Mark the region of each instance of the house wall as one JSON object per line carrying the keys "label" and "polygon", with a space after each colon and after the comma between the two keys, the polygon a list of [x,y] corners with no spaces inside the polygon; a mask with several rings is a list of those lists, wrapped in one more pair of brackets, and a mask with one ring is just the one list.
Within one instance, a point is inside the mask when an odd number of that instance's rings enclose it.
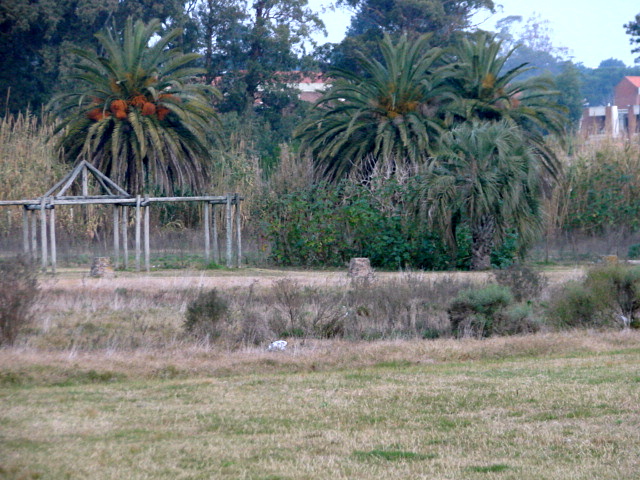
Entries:
{"label": "house wall", "polygon": [[626,108],[630,105],[636,105],[640,104],[640,88],[633,83],[626,77],[614,88],[614,101],[616,106],[620,108]]}

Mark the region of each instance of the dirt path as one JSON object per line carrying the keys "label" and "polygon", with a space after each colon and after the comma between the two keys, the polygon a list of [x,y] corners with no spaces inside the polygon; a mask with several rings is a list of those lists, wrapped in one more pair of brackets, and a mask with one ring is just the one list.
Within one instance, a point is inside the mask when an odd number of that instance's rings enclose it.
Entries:
{"label": "dirt path", "polygon": [[[253,287],[268,287],[277,281],[286,278],[302,285],[336,287],[348,285],[349,279],[345,271],[319,271],[263,269],[248,268],[239,270],[208,271],[166,270],[148,273],[139,273],[119,272],[115,278],[106,278],[98,279],[89,277],[88,272],[75,269],[61,269],[55,277],[43,277],[42,282],[42,289],[58,289],[113,290],[119,288],[156,291],[161,290],[201,288],[215,288],[228,289]],[[378,272],[375,279],[382,281],[412,275],[425,279],[437,280],[438,278],[453,277],[462,280],[484,281],[490,279],[490,272]],[[552,285],[579,278],[584,274],[584,267],[563,267],[544,272]]]}

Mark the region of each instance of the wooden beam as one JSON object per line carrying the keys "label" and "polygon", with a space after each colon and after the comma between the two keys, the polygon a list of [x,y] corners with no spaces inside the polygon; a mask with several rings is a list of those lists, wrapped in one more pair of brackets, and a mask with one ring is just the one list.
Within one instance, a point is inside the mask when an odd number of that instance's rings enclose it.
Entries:
{"label": "wooden beam", "polygon": [[128,208],[125,204],[121,207],[122,209],[122,233],[123,255],[123,259],[124,268],[127,269],[128,267],[128,256],[129,258],[128,251]]}
{"label": "wooden beam", "polygon": [[119,268],[120,260],[120,247],[119,242],[120,238],[119,233],[119,206],[115,205],[113,207],[113,230],[114,252],[114,268],[117,269]]}
{"label": "wooden beam", "polygon": [[[82,196],[86,197],[87,195],[88,197],[88,171],[86,167],[86,162],[83,162],[82,175]],[[64,193],[64,191],[61,191],[60,194]]]}
{"label": "wooden beam", "polygon": [[216,204],[211,205],[212,210],[212,214],[213,242],[213,253],[214,261],[219,264],[220,262],[219,238],[218,231],[218,223],[217,219]]}
{"label": "wooden beam", "polygon": [[56,191],[60,186],[64,184],[64,185],[58,193],[64,193],[69,187],[73,182],[83,167],[83,162],[79,163],[81,164],[76,165],[70,173],[58,182],[44,194],[45,197],[50,196],[54,196]]}
{"label": "wooden beam", "polygon": [[[112,196],[100,196],[74,197],[64,197],[56,198],[56,205],[79,205],[102,204],[116,204],[134,206],[136,202],[135,198],[129,197],[110,195]],[[194,197],[151,197],[145,200],[146,203],[183,202],[200,201],[207,201],[212,204],[226,204],[227,201],[226,196],[196,196]],[[24,205],[31,209],[40,210],[40,199],[28,199],[26,200],[0,200],[0,206]],[[242,196],[239,200],[243,200]]]}
{"label": "wooden beam", "polygon": [[130,194],[108,177],[101,172],[95,167],[86,161],[86,167],[94,176],[100,183],[107,192],[111,193],[111,190],[107,187],[109,186],[123,195],[127,196],[131,196]]}
{"label": "wooden beam", "polygon": [[29,227],[28,210],[25,208],[22,209],[23,223],[23,251],[25,255],[29,255]]}
{"label": "wooden beam", "polygon": [[144,248],[145,266],[145,270],[150,273],[150,206],[146,205],[144,208]]}
{"label": "wooden beam", "polygon": [[47,255],[47,226],[46,211],[45,207],[46,203],[46,198],[42,197],[41,201],[40,216],[40,222],[41,244],[41,266],[43,271],[46,271],[47,267],[48,260]]}
{"label": "wooden beam", "polygon": [[31,210],[31,254],[34,261],[37,257],[38,253],[37,242],[37,225],[38,215],[35,210]]}
{"label": "wooden beam", "polygon": [[227,194],[227,199],[225,211],[226,215],[226,265],[229,269],[233,266],[232,257],[232,237],[233,221],[231,205],[231,194]]}
{"label": "wooden beam", "polygon": [[204,229],[205,251],[205,258],[208,263],[210,260],[210,205],[208,202],[204,202],[203,208],[203,212],[204,220],[203,218]]}
{"label": "wooden beam", "polygon": [[237,268],[241,268],[242,246],[241,219],[241,204],[240,197],[237,192],[234,197],[235,208],[236,218],[236,236],[237,234],[236,243],[236,249],[237,257],[236,264]]}
{"label": "wooden beam", "polygon": [[54,201],[52,198],[51,203],[52,207],[49,211],[50,219],[50,239],[51,257],[51,261],[52,273],[55,274],[57,267],[57,251],[56,238],[55,219],[56,217],[55,212]]}
{"label": "wooden beam", "polygon": [[140,204],[141,202],[140,195],[137,195],[136,201],[135,220],[135,245],[136,271],[139,272],[140,270],[140,254],[141,254],[140,250],[141,224],[140,226],[141,218]]}

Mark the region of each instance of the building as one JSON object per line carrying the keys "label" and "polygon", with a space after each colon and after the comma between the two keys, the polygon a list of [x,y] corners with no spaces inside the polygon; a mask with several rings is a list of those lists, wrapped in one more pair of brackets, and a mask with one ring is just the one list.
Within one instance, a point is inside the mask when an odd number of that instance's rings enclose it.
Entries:
{"label": "building", "polygon": [[640,133],[639,123],[640,107],[640,76],[626,76],[614,87],[614,105],[588,107],[584,108],[580,130],[585,137],[599,135],[615,137],[630,136]]}

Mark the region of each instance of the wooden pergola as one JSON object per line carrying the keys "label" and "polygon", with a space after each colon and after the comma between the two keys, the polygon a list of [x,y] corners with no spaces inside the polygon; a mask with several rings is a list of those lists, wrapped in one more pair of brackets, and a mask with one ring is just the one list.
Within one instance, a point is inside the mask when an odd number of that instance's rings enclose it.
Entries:
{"label": "wooden pergola", "polygon": [[[128,222],[128,208],[135,208],[135,271],[141,271],[141,257],[144,252],[144,269],[150,271],[150,220],[149,208],[153,203],[174,202],[199,202],[203,204],[204,252],[206,260],[210,260],[212,252],[215,260],[222,258],[218,241],[218,224],[215,210],[218,205],[223,205],[225,209],[226,229],[226,264],[229,268],[241,266],[242,245],[241,230],[241,197],[236,193],[219,196],[166,197],[133,196],[86,161],[82,161],[66,176],[44,194],[36,199],[0,201],[0,206],[23,206],[23,252],[36,258],[39,251],[42,268],[45,272],[49,267],[56,273],[57,259],[55,215],[55,207],[65,205],[113,205],[113,237],[114,267],[120,267],[120,255],[122,250],[123,267],[128,269]],[[96,181],[102,193],[98,195],[89,195],[89,177],[90,173]],[[66,195],[74,182],[79,182],[81,187],[81,195]],[[234,222],[235,224],[235,250],[234,247]]]}

